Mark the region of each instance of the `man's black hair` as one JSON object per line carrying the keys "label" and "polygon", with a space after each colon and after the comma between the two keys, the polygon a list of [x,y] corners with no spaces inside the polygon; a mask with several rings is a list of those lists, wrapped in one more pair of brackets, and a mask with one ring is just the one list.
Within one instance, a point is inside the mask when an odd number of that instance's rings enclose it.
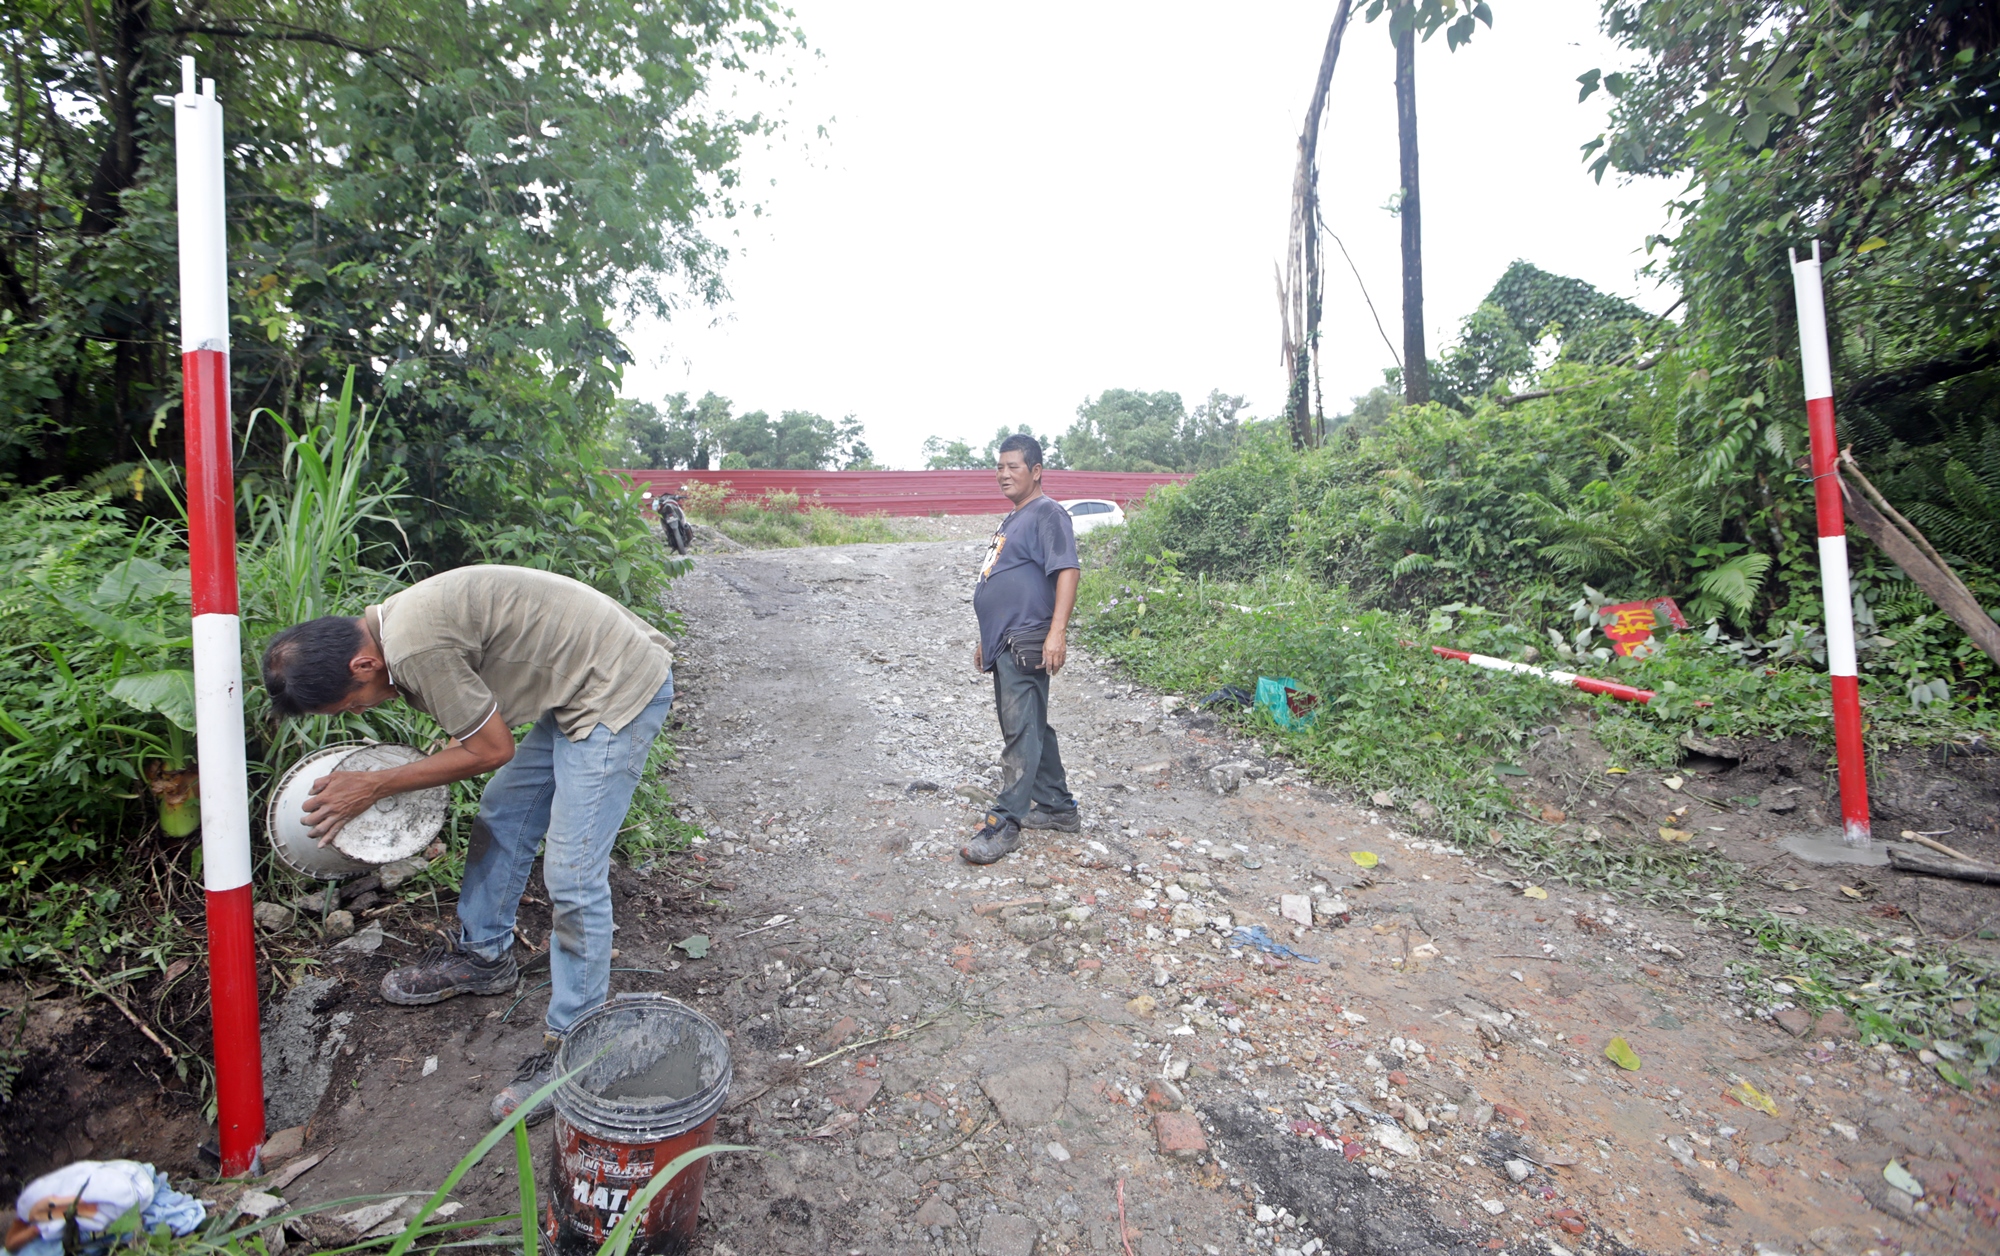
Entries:
{"label": "man's black hair", "polygon": [[283,630],[271,639],[263,655],[261,671],[274,713],[281,718],[298,717],[337,704],[361,685],[350,671],[350,662],[363,648],[364,632],[356,617],[325,616]]}
{"label": "man's black hair", "polygon": [[1034,437],[1026,433],[1017,433],[1007,437],[1000,443],[997,453],[1003,455],[1009,452],[1023,452],[1028,467],[1032,468],[1044,465],[1044,453],[1040,442]]}

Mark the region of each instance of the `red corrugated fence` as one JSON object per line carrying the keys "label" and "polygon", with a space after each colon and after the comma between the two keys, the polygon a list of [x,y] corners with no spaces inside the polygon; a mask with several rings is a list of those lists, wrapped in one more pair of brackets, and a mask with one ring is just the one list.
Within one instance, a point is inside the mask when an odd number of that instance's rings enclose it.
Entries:
{"label": "red corrugated fence", "polygon": [[[820,505],[854,515],[883,514],[902,517],[1004,513],[1010,508],[991,471],[774,471],[766,470],[698,471],[622,470],[617,472],[652,494],[676,492],[689,483],[727,484],[731,498],[759,498],[773,492],[796,493],[803,502],[816,497]],[[1105,498],[1126,506],[1141,499],[1155,486],[1187,481],[1189,475],[1049,470],[1045,472],[1044,491],[1056,499]]]}

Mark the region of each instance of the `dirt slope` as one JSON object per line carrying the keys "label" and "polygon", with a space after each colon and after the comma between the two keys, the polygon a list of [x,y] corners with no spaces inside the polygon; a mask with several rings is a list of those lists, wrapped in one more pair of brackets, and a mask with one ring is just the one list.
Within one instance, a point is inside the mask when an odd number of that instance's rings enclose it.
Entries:
{"label": "dirt slope", "polygon": [[[615,874],[620,932],[615,989],[663,989],[703,1007],[734,1035],[737,1080],[721,1133],[777,1154],[718,1160],[708,1182],[703,1250],[718,1253],[1122,1253],[1139,1253],[1803,1252],[1992,1252],[2000,1190],[1992,1105],[1937,1085],[1912,1059],[1862,1049],[1835,1023],[1784,1030],[1737,1004],[1723,974],[1737,943],[1635,905],[1552,887],[1546,900],[1524,897],[1508,872],[1426,839],[1401,809],[1341,800],[1079,652],[1054,684],[1054,718],[1089,827],[1080,837],[1036,835],[1024,853],[988,870],[956,860],[998,756],[989,682],[970,673],[972,541],[703,556],[674,592],[690,630],[676,668],[684,756],[674,790],[712,837],[694,856]],[[336,953],[271,1016],[288,1040],[278,1100],[313,1114],[306,1147],[329,1157],[290,1190],[294,1202],[429,1186],[485,1127],[485,1098],[538,1039],[544,991],[404,1012],[373,998],[380,974],[422,942],[426,917],[393,915],[379,951]],[[512,1171],[495,1163],[465,1181],[466,1216],[511,1205]],[[1710,839],[1752,848],[1783,816],[1725,822]],[[1665,785],[1635,773],[1618,802],[1642,817]],[[1891,1192],[1881,1172],[1892,1157],[1923,1181],[1924,1201]],[[1312,928],[1279,918],[1282,894],[1319,900]],[[522,932],[541,945],[548,919],[533,881]],[[1291,957],[1237,944],[1236,926],[1261,926]],[[1603,1056],[1617,1034],[1644,1060],[1628,1073]],[[1731,1095],[1740,1082],[1771,1098],[1774,1118]],[[698,932],[714,944],[699,961],[671,945]]]}

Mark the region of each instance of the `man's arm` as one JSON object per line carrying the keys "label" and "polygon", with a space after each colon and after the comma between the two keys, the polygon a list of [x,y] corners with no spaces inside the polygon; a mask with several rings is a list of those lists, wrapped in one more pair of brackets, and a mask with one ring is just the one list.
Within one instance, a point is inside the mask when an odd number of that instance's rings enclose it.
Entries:
{"label": "man's arm", "polygon": [[516,749],[512,734],[497,709],[481,726],[462,741],[453,740],[437,752],[417,762],[384,771],[334,772],[318,780],[304,806],[306,822],[321,847],[330,843],[347,822],[384,798],[480,776],[509,763]]}
{"label": "man's arm", "polygon": [[1067,625],[1075,603],[1081,573],[1075,568],[1068,568],[1056,573],[1055,602],[1050,630],[1044,644],[1043,653],[1044,667],[1050,675],[1057,674],[1066,661],[1066,637]]}

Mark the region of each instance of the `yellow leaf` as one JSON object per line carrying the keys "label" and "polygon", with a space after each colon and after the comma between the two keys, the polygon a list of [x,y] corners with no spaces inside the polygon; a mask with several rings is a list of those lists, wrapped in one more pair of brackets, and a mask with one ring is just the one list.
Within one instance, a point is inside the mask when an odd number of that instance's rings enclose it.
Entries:
{"label": "yellow leaf", "polygon": [[1693,835],[1690,831],[1669,827],[1660,827],[1659,834],[1663,840],[1671,842],[1688,842]]}
{"label": "yellow leaf", "polygon": [[1739,1081],[1729,1093],[1747,1106],[1758,1109],[1775,1118],[1779,1116],[1779,1110],[1774,1100],[1747,1081]]}
{"label": "yellow leaf", "polygon": [[1855,900],[1861,900],[1865,897],[1862,892],[1854,888],[1843,885],[1838,887],[1841,893],[1848,898]]}
{"label": "yellow leaf", "polygon": [[1605,1048],[1604,1055],[1624,1070],[1637,1072],[1642,1067],[1640,1058],[1622,1035],[1612,1038]]}
{"label": "yellow leaf", "polygon": [[1350,857],[1354,863],[1363,868],[1372,868],[1378,865],[1379,859],[1374,853],[1365,851],[1350,852]]}
{"label": "yellow leaf", "polygon": [[1549,897],[1547,890],[1538,886],[1528,886],[1521,892],[1524,897],[1537,900],[1545,900]]}
{"label": "yellow leaf", "polygon": [[1663,782],[1670,790],[1678,790],[1683,786],[1684,782],[1683,778],[1676,776],[1671,776],[1664,778]]}
{"label": "yellow leaf", "polygon": [[1890,243],[1884,237],[1876,236],[1869,239],[1857,246],[1856,253],[1865,254],[1886,246]]}

